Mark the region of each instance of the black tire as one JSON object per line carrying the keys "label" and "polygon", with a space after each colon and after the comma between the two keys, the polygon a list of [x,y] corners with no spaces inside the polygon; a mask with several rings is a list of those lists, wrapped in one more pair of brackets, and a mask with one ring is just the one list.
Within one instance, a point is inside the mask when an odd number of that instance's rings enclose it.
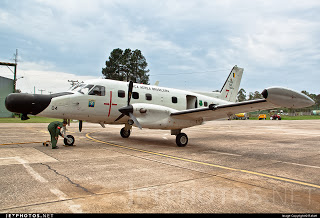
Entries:
{"label": "black tire", "polygon": [[120,135],[124,138],[128,138],[130,135],[131,131],[129,130],[125,130],[125,128],[122,128],[120,132]]}
{"label": "black tire", "polygon": [[71,135],[67,135],[64,139],[64,144],[68,146],[73,146],[75,141],[75,138]]}
{"label": "black tire", "polygon": [[181,133],[177,135],[176,138],[176,143],[178,147],[185,147],[188,143],[188,138],[186,134],[185,133]]}

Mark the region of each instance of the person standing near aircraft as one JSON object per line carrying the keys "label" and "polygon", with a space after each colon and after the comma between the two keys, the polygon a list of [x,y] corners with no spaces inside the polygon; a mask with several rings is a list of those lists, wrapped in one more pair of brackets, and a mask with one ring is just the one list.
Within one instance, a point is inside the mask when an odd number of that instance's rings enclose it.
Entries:
{"label": "person standing near aircraft", "polygon": [[51,138],[52,149],[56,149],[60,148],[56,145],[58,140],[59,135],[62,135],[60,136],[64,137],[61,133],[61,128],[66,127],[67,123],[66,121],[61,122],[57,121],[54,121],[48,125],[48,130],[50,134]]}

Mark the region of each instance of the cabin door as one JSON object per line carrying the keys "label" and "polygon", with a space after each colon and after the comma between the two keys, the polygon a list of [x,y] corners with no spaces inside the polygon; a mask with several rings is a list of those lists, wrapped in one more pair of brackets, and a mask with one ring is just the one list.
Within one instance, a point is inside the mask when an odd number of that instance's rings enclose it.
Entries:
{"label": "cabin door", "polygon": [[197,98],[196,96],[187,95],[186,98],[186,109],[192,109],[197,108],[197,101],[198,103]]}

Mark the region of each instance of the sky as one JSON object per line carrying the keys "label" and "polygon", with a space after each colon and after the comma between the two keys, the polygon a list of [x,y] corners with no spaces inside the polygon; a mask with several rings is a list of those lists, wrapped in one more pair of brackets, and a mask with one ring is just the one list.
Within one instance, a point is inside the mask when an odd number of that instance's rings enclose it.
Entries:
{"label": "sky", "polygon": [[[320,1],[315,0],[196,0],[47,0],[0,0],[0,62],[14,62],[14,54],[18,48],[18,73],[17,88],[30,93],[43,89],[45,93],[66,91],[70,86],[69,80],[85,81],[89,79],[102,78],[102,69],[111,52],[115,48],[141,50],[148,63],[151,84],[160,81],[159,86],[198,91],[209,91],[220,90],[234,65],[245,69],[240,87],[245,89],[247,93],[257,91],[261,92],[265,88],[273,86],[283,86],[299,91],[306,90],[311,93],[320,94]],[[0,66],[0,76],[13,78],[13,74],[7,66]]]}

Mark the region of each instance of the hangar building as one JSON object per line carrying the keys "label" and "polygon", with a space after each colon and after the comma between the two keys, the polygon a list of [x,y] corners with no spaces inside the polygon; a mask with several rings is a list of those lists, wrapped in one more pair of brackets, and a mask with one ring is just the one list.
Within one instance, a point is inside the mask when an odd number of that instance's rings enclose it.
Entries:
{"label": "hangar building", "polygon": [[12,113],[7,110],[5,106],[5,100],[6,96],[13,92],[13,81],[14,80],[3,77],[0,76],[0,117],[12,117]]}

